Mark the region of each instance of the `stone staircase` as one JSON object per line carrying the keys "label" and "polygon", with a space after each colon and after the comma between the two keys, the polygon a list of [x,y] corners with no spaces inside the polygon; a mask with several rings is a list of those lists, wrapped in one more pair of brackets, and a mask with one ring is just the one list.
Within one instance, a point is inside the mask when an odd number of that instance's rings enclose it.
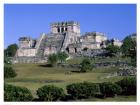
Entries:
{"label": "stone staircase", "polygon": [[37,43],[36,48],[36,57],[43,57],[44,56],[44,52],[45,46],[46,36],[44,32],[40,37]]}
{"label": "stone staircase", "polygon": [[66,49],[69,37],[69,33],[68,32],[63,34],[64,36],[64,37],[63,41],[61,45],[61,49],[59,50],[64,51],[66,50],[64,49]]}
{"label": "stone staircase", "polygon": [[55,46],[58,52],[59,51],[60,51],[63,45],[65,37],[64,38],[63,34],[61,35],[50,35],[52,34],[48,35],[50,37],[47,37],[46,43],[46,47],[48,47]]}

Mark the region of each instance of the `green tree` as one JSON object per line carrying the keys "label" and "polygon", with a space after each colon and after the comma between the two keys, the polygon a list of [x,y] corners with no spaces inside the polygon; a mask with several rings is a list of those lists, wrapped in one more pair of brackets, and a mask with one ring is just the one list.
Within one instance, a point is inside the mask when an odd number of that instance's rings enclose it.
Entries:
{"label": "green tree", "polygon": [[6,64],[11,65],[12,63],[9,57],[4,56],[4,64]]}
{"label": "green tree", "polygon": [[87,58],[83,60],[81,64],[81,72],[85,72],[89,70],[92,70],[92,67],[90,59]]}
{"label": "green tree", "polygon": [[123,44],[121,48],[121,50],[124,55],[124,56],[129,57],[131,58],[131,62],[132,66],[136,66],[136,51],[137,53],[136,48],[136,34],[131,34],[133,35],[128,36],[123,40]]}
{"label": "green tree", "polygon": [[[122,53],[126,56],[131,56],[131,51],[135,50],[136,52],[136,39],[132,38],[132,35],[129,35],[131,36],[126,36],[128,37],[124,38],[122,48],[121,46]],[[134,33],[133,37],[135,35]]]}
{"label": "green tree", "polygon": [[107,50],[110,56],[115,56],[116,54],[116,53],[120,52],[120,48],[119,47],[112,44],[110,46],[109,44],[106,48],[106,52]]}
{"label": "green tree", "polygon": [[17,75],[15,71],[11,66],[12,65],[5,64],[4,67],[4,78],[12,78],[16,76]]}
{"label": "green tree", "polygon": [[64,52],[58,52],[57,57],[58,55],[58,60],[62,63],[66,61],[66,58],[68,58],[68,54],[67,54]]}
{"label": "green tree", "polygon": [[4,50],[4,55],[7,55],[5,56],[11,57],[15,56],[16,52],[18,48],[17,44],[12,44],[8,46],[7,49]]}
{"label": "green tree", "polygon": [[12,78],[16,76],[17,74],[13,68],[12,67],[12,63],[9,57],[8,57],[4,55],[4,78]]}
{"label": "green tree", "polygon": [[48,57],[48,61],[52,66],[56,66],[57,62],[58,62],[58,58],[57,54],[50,54]]}

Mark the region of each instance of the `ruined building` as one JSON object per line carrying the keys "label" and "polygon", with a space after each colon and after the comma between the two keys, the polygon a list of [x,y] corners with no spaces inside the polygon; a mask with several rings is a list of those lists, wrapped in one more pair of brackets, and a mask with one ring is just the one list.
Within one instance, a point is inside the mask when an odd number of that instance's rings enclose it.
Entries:
{"label": "ruined building", "polygon": [[[42,33],[38,39],[33,39],[29,37],[23,37],[19,38],[19,48],[16,53],[14,60],[17,62],[23,62],[23,59],[25,62],[28,58],[28,62],[33,61],[33,62],[38,61],[41,59],[43,59],[49,55],[49,54],[56,53],[60,51],[62,52],[64,51],[70,54],[79,52],[83,49],[85,48],[92,49],[100,49],[104,47],[106,47],[104,42],[108,39],[107,38],[103,33],[96,32],[92,32],[86,33],[83,35],[81,35],[80,30],[80,24],[77,22],[71,21],[67,21],[69,22],[62,22],[52,23],[50,26],[50,32],[46,34],[44,33]],[[32,60],[33,58],[34,60],[34,61]]]}
{"label": "ruined building", "polygon": [[81,36],[81,43],[82,41],[81,45],[82,49],[86,47],[86,48],[91,49],[101,49],[102,47],[106,47],[105,44],[105,40],[106,42],[107,38],[103,33],[95,32],[88,32],[90,33],[85,33],[85,35]]}

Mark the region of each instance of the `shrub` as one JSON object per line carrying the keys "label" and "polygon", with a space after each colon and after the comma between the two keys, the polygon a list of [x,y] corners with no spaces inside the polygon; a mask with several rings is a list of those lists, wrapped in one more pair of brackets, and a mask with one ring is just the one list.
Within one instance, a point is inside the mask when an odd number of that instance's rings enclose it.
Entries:
{"label": "shrub", "polygon": [[105,98],[106,96],[109,97],[111,96],[112,97],[120,93],[121,93],[122,89],[120,86],[114,83],[108,82],[104,82],[106,83],[102,83],[98,86],[100,86],[100,90],[101,94],[103,94]]}
{"label": "shrub", "polygon": [[39,100],[44,101],[56,101],[60,99],[65,95],[63,89],[58,87],[56,87],[52,85],[46,85],[42,87],[37,90],[37,94],[39,98]]}
{"label": "shrub", "polygon": [[31,93],[27,88],[23,87],[14,86],[5,84],[4,87],[4,100],[7,101],[30,101],[34,98],[33,97]]}
{"label": "shrub", "polygon": [[4,50],[4,54],[9,57],[14,57],[18,48],[18,45],[16,44],[12,44],[10,45]]}
{"label": "shrub", "polygon": [[50,54],[48,57],[48,61],[52,66],[56,66],[57,62],[58,62],[58,58],[57,54]]}
{"label": "shrub", "polygon": [[123,43],[121,47],[121,50],[123,54],[127,57],[130,57],[131,58],[131,62],[130,65],[136,67],[137,63],[137,39],[136,38],[137,34],[135,33],[132,34],[124,38]]}
{"label": "shrub", "polygon": [[69,93],[73,99],[86,98],[94,96],[95,94],[99,92],[99,86],[97,84],[86,82],[82,83],[75,83],[71,84],[66,87],[68,95]]}
{"label": "shrub", "polygon": [[8,65],[4,65],[4,78],[11,78],[16,76],[17,75],[15,71],[12,67]]}
{"label": "shrub", "polygon": [[9,57],[4,56],[4,64],[6,64],[11,65],[12,63]]}
{"label": "shrub", "polygon": [[62,63],[66,61],[66,58],[68,58],[68,54],[64,52],[59,52],[57,53],[58,59],[61,63]]}
{"label": "shrub", "polygon": [[110,45],[109,45],[105,48],[108,53],[111,57],[114,56],[119,52],[120,52],[120,48],[119,47],[112,44]]}
{"label": "shrub", "polygon": [[125,77],[125,78],[117,82],[117,84],[121,86],[122,88],[122,94],[127,95],[136,95],[136,77]]}
{"label": "shrub", "polygon": [[81,64],[81,72],[86,72],[88,70],[92,70],[92,68],[91,61],[88,59],[84,59]]}

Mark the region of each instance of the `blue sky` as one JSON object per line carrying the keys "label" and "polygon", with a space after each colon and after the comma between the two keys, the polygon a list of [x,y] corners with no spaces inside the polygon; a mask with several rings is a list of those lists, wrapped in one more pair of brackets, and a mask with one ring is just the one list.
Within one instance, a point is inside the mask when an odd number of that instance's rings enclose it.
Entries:
{"label": "blue sky", "polygon": [[4,47],[6,48],[9,44],[18,43],[18,38],[24,36],[29,36],[34,38],[38,38],[42,32],[49,33],[50,31],[50,26],[49,28],[50,23],[54,22],[65,21],[73,20],[79,22],[81,27],[81,34],[88,32],[96,31],[105,33],[109,39],[113,38],[117,38],[121,40],[126,36],[132,33],[136,33],[136,5],[134,4],[66,4],[16,4],[5,4],[4,9]]}

